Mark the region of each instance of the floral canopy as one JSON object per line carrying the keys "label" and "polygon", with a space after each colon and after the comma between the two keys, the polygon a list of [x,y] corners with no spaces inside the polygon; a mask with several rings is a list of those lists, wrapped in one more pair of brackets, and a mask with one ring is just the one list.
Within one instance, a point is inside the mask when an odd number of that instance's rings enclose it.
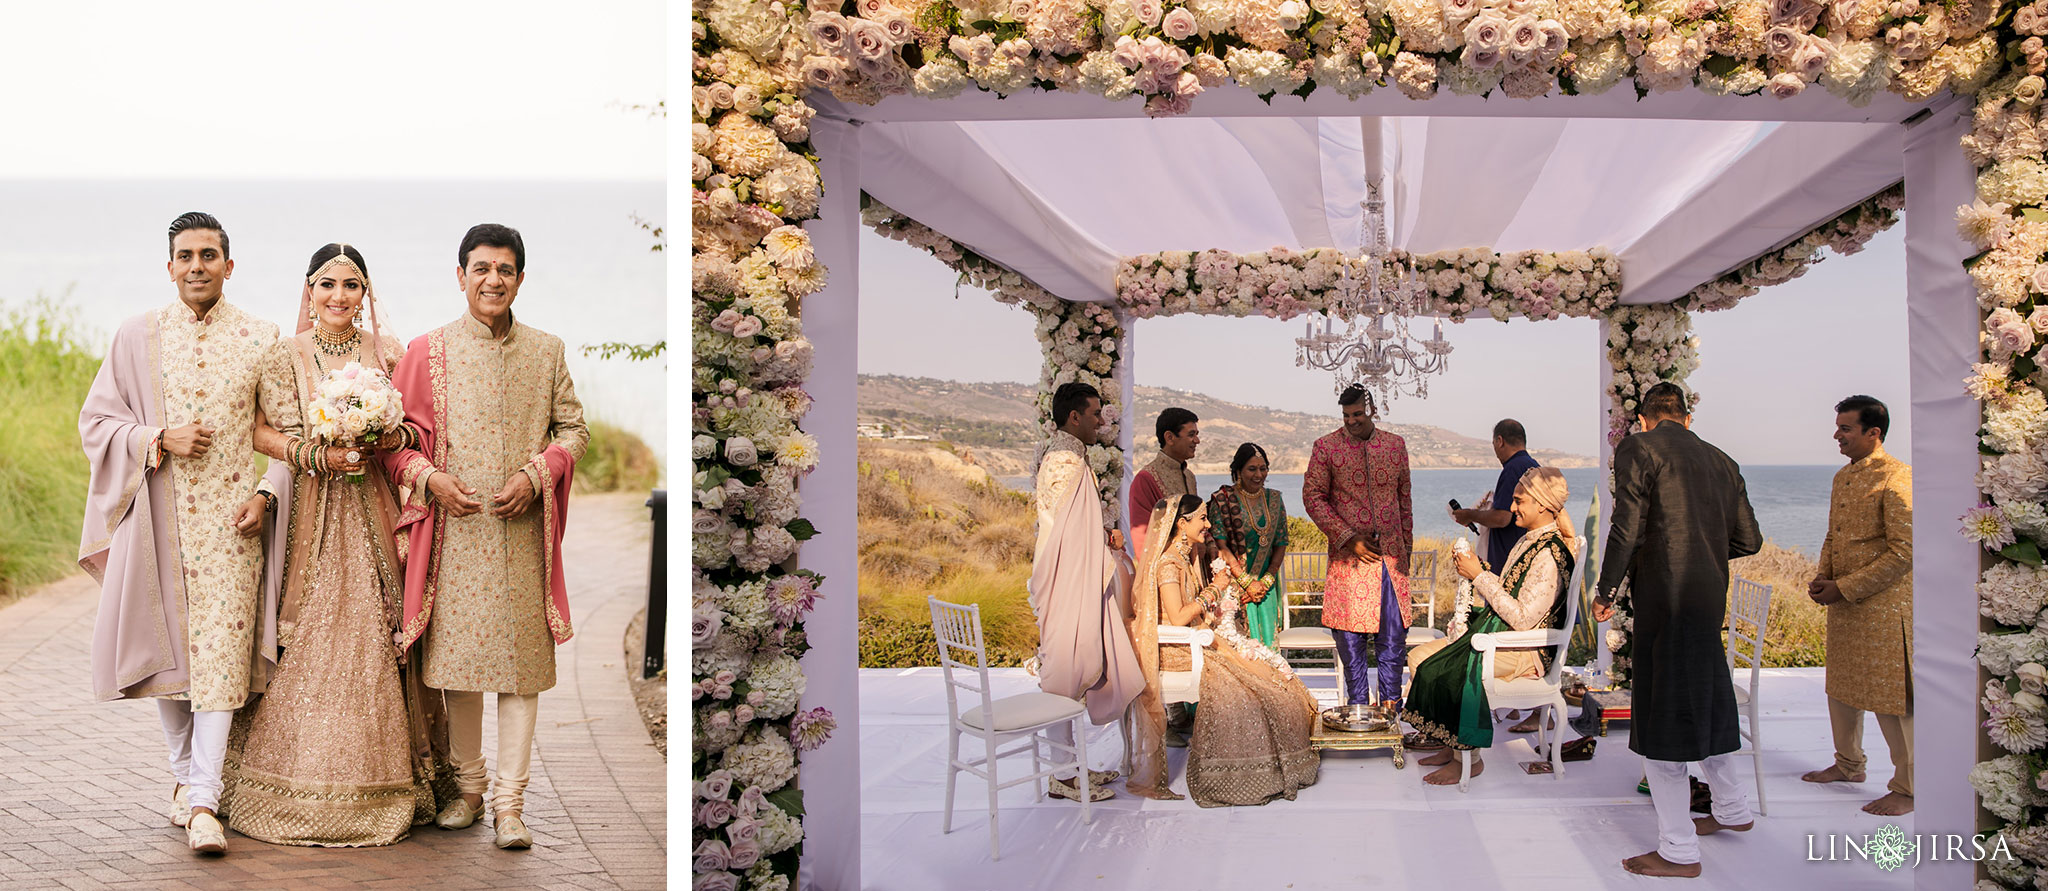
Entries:
{"label": "floral canopy", "polygon": [[[1998,830],[2023,856],[1990,872],[2000,887],[2026,887],[2048,863],[2048,800],[2035,776],[2048,745],[2048,568],[2048,361],[2048,130],[2043,130],[2048,0],[709,0],[695,4],[692,115],[694,500],[693,651],[694,887],[860,886],[855,435],[860,225],[921,247],[1006,301],[1031,307],[1047,360],[1042,390],[1068,379],[1098,383],[1113,423],[1129,400],[1133,319],[1184,312],[1287,317],[1318,310],[1355,244],[1363,173],[1375,161],[1387,172],[1394,240],[1428,276],[1434,311],[1456,318],[1599,318],[1606,336],[1608,436],[1618,435],[1643,387],[1685,377],[1697,362],[1687,314],[1726,307],[1800,273],[1826,249],[1848,254],[1905,213],[1915,472],[1916,833]],[[778,681],[799,656],[800,712],[752,688],[756,670]],[[1921,888],[1969,883],[1968,861],[1916,868]],[[1108,445],[1091,457],[1113,496],[1124,452]],[[801,476],[801,518],[792,518],[787,490]],[[802,817],[800,845],[782,817]]]}

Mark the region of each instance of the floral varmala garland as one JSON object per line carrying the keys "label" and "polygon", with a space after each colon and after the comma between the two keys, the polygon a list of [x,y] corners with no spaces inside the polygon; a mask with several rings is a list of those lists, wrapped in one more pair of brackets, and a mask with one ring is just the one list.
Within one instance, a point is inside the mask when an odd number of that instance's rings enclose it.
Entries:
{"label": "floral varmala garland", "polygon": [[697,7],[692,118],[693,509],[692,514],[692,868],[694,889],[758,888],[785,891],[795,882],[803,834],[801,797],[793,785],[799,752],[821,746],[835,725],[825,708],[800,709],[806,683],[797,660],[808,648],[802,620],[820,594],[821,576],[788,569],[801,541],[815,532],[800,514],[798,480],[818,464],[817,440],[797,427],[812,401],[802,387],[812,368],[812,346],[803,336],[798,301],[824,287],[825,273],[800,222],[817,215],[821,179],[808,143],[812,109],[801,100],[800,63],[809,48],[797,19],[779,5],[721,2]]}
{"label": "floral varmala garland", "polygon": [[[1977,0],[1824,3],[1811,0],[1390,0],[1378,2],[1275,0],[1059,0],[897,4],[882,0],[811,4],[721,0],[696,5],[695,250],[737,264],[765,239],[747,230],[815,215],[816,168],[795,165],[727,111],[766,125],[771,138],[801,148],[810,111],[800,100],[804,89],[825,88],[854,103],[906,92],[937,99],[977,88],[1006,94],[1031,89],[1085,90],[1115,100],[1141,96],[1150,115],[1183,114],[1198,93],[1230,80],[1265,97],[1330,88],[1352,98],[1387,84],[1416,99],[1438,90],[1523,98],[1555,92],[1597,94],[1632,77],[1638,95],[1696,86],[1711,94],[1767,92],[1784,99],[1815,83],[1858,106],[1885,89],[1916,103],[1947,89],[1968,96],[2001,78],[1979,101],[1978,127],[1964,143],[1980,167],[1980,207],[2006,216],[2011,243],[1993,244],[1972,270],[1988,303],[2021,314],[2013,283],[2040,265],[2027,215],[2048,203],[2048,160],[2043,160],[2034,107],[2041,97],[2048,7]],[[1984,763],[1971,776],[1988,808],[2013,824],[2000,830],[2023,861],[1989,863],[1998,884],[2020,888],[2048,858],[2048,832],[2037,824],[2048,794],[2038,792],[2041,752],[2026,728],[2011,742],[2028,751]],[[2047,410],[2029,357],[2014,353],[1980,365],[1969,386],[1987,405],[1987,422],[2038,433]],[[2027,633],[1997,635],[1983,656],[1987,669],[2010,679],[2004,699],[1987,690],[1986,712],[1998,725],[2012,708],[2031,710],[2047,635],[2036,614],[2016,617]],[[786,887],[795,867],[734,866],[760,854],[727,830],[726,848],[700,848],[694,868],[698,888]],[[730,822],[724,808],[759,815],[761,798],[744,790],[735,806],[731,772],[699,780],[700,824]],[[1986,608],[2048,587],[2028,561],[2004,558],[2008,567],[1982,585]],[[1740,289],[1784,274],[1761,265],[1687,296],[1694,308],[1711,309]],[[710,396],[743,398],[700,370],[696,390],[701,427]],[[757,348],[741,351],[757,361],[796,362],[795,333],[762,356]],[[1994,501],[2000,522],[2030,522],[2029,500]],[[760,318],[727,284],[727,308]],[[1990,333],[2016,339],[2009,317],[1997,316]],[[699,337],[698,355],[735,346]],[[766,291],[757,261],[746,280]],[[744,604],[753,595],[736,587],[726,595]]]}

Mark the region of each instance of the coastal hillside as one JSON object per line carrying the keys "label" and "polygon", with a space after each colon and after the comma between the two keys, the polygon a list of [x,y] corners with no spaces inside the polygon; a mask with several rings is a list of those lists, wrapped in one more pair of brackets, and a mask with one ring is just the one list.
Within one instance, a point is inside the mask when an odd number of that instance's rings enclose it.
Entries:
{"label": "coastal hillside", "polygon": [[[997,477],[1026,475],[1038,440],[1035,384],[955,382],[926,378],[863,374],[858,379],[858,412],[864,435],[877,438],[914,437],[951,442],[965,457]],[[1277,473],[1298,473],[1305,469],[1313,441],[1339,426],[1333,416],[1291,412],[1224,401],[1200,394],[1158,387],[1137,387],[1137,416],[1148,419],[1170,405],[1188,408],[1200,417],[1205,444],[1192,466],[1196,473],[1223,473],[1235,444],[1253,440],[1266,447]],[[1385,424],[1407,441],[1413,466],[1419,469],[1497,467],[1487,430],[1473,437],[1430,425]],[[1539,448],[1531,454],[1544,465],[1567,468],[1593,466],[1594,458]],[[1147,427],[1137,439],[1137,465],[1150,461],[1156,449]]]}

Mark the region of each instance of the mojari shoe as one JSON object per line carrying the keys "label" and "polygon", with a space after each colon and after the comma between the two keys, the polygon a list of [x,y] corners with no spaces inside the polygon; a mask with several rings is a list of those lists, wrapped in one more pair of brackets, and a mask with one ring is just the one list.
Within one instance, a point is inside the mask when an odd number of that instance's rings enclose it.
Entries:
{"label": "mojari shoe", "polygon": [[532,835],[518,813],[508,813],[499,816],[496,820],[496,836],[493,844],[502,849],[526,849],[532,846]]}
{"label": "mojari shoe", "polygon": [[191,815],[187,826],[189,846],[194,852],[204,854],[225,854],[225,842],[224,827],[214,815],[202,811]]}
{"label": "mojari shoe", "polygon": [[183,828],[187,827],[191,816],[191,809],[188,803],[188,788],[182,784],[177,784],[172,799],[170,814],[171,824],[176,827]]}
{"label": "mojari shoe", "polygon": [[[1079,802],[1081,798],[1077,782],[1055,778],[1050,778],[1047,793],[1048,798],[1063,799]],[[1106,800],[1114,796],[1112,790],[1100,785],[1093,785],[1092,776],[1089,800],[1095,802]]]}
{"label": "mojari shoe", "polygon": [[467,828],[475,823],[482,813],[482,805],[472,805],[463,796],[458,796],[439,812],[436,818],[436,825],[447,830],[458,830]]}

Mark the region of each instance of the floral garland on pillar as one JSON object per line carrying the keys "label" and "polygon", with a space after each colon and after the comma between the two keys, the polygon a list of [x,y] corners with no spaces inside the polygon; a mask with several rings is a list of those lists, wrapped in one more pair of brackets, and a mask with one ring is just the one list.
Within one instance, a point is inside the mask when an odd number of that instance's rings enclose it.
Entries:
{"label": "floral garland on pillar", "polygon": [[1104,425],[1098,432],[1099,442],[1088,450],[1089,463],[1097,476],[1106,519],[1120,518],[1122,478],[1126,458],[1117,441],[1123,417],[1122,392],[1119,381],[1123,322],[1107,304],[1065,301],[1020,274],[985,257],[863,193],[861,201],[863,222],[879,234],[924,250],[960,274],[959,281],[989,290],[998,301],[1027,308],[1037,317],[1035,329],[1044,357],[1037,397],[1042,438],[1049,439],[1055,428],[1051,415],[1051,396],[1060,384],[1078,382],[1093,385],[1102,396]]}
{"label": "floral garland on pillar", "polygon": [[836,724],[826,708],[800,709],[806,683],[798,660],[808,648],[802,620],[820,595],[821,576],[792,568],[799,543],[816,532],[800,514],[799,479],[818,464],[818,442],[798,427],[812,400],[802,387],[812,370],[812,345],[803,337],[798,301],[824,287],[826,273],[799,223],[818,214],[821,178],[808,144],[811,108],[802,101],[798,64],[807,49],[795,19],[760,5],[723,1],[699,6],[694,22],[694,85],[692,95],[692,613],[692,868],[694,889],[788,891],[797,876],[803,833],[801,792],[795,787],[798,754],[823,744]]}
{"label": "floral garland on pillar", "polygon": [[1982,546],[1991,558],[1977,586],[1980,614],[1995,623],[1995,630],[1980,634],[1977,662],[1991,677],[1979,697],[1987,736],[2005,754],[1977,764],[1968,777],[1986,809],[2003,823],[1986,846],[2002,840],[2019,860],[1985,859],[1993,887],[2035,887],[2048,873],[2048,786],[2043,769],[2048,750],[2048,627],[2042,608],[2048,597],[2048,569],[2042,566],[2048,538],[2048,406],[2043,390],[2048,381],[2041,345],[2048,330],[2048,264],[2048,169],[2038,131],[2047,59],[2041,40],[2048,35],[2048,3],[2019,7],[2008,42],[2015,67],[1976,95],[1974,129],[1963,146],[1979,170],[1976,201],[1956,213],[1961,236],[1983,251],[1967,263],[1983,308],[1982,358],[1964,383],[1970,394],[1982,403],[1980,505],[1962,516],[1963,534]]}

